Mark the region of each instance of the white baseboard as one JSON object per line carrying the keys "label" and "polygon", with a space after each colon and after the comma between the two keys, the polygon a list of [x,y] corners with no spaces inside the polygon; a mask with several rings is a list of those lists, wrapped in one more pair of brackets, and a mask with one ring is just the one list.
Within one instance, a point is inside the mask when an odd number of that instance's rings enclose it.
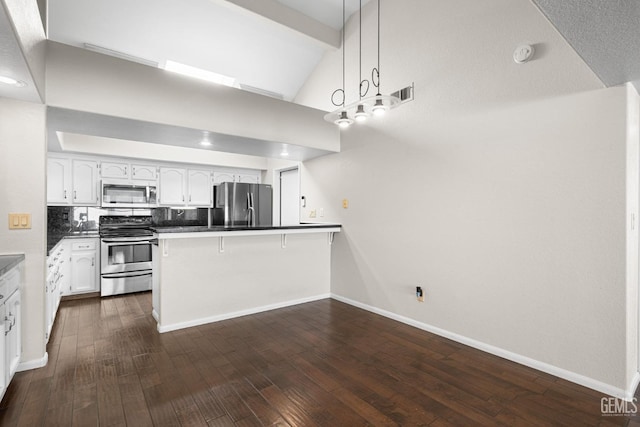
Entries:
{"label": "white baseboard", "polygon": [[237,311],[214,316],[197,319],[190,321],[164,325],[158,325],[157,330],[161,333],[163,333],[200,325],[216,322],[229,319],[258,313],[305,303],[330,298],[332,295],[327,293],[295,300],[293,300]]}
{"label": "white baseboard", "polygon": [[21,362],[16,369],[17,372],[20,372],[28,370],[40,368],[46,366],[48,362],[48,354],[46,351],[42,358]]}
{"label": "white baseboard", "polygon": [[614,397],[631,401],[637,386],[640,381],[640,374],[636,374],[628,390],[623,389],[568,370],[563,369],[516,353],[475,340],[449,331],[391,312],[332,293],[331,298],[345,303],[380,315],[452,340],[500,357],[581,385]]}

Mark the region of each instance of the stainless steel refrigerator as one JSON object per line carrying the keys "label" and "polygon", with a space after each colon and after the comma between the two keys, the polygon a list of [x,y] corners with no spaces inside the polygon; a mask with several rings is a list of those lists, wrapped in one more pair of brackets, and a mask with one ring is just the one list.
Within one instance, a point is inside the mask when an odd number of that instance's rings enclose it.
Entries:
{"label": "stainless steel refrigerator", "polygon": [[236,226],[272,226],[272,186],[264,184],[256,184],[232,182],[226,182],[214,186],[214,196],[213,225]]}

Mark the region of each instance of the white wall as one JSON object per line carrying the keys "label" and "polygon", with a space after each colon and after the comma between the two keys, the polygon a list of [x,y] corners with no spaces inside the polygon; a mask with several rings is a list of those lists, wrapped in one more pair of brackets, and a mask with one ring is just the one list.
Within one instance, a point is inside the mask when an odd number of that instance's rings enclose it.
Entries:
{"label": "white wall", "polygon": [[[25,253],[25,265],[22,291],[22,319],[23,323],[22,336],[23,350],[22,363],[40,363],[45,354],[44,337],[44,303],[46,230],[45,185],[46,146],[45,134],[45,106],[0,97],[0,254],[17,253]],[[8,230],[8,213],[30,213],[32,217],[32,228],[28,230]]]}
{"label": "white wall", "polygon": [[274,141],[334,151],[339,151],[339,132],[330,124],[322,120],[325,112],[237,89],[206,82],[85,50],[49,41],[47,48],[47,81],[46,95],[47,105],[75,110],[210,131],[268,141]]}
{"label": "white wall", "polygon": [[213,165],[217,166],[267,170],[267,159],[262,157],[206,150],[127,140],[58,132],[57,136],[61,142],[64,151],[97,155],[116,156],[125,156],[129,158],[134,158],[185,163]]}
{"label": "white wall", "polygon": [[626,327],[627,345],[627,361],[626,368],[627,390],[633,390],[637,385],[639,368],[640,342],[639,338],[640,328],[638,292],[639,277],[639,235],[638,218],[640,198],[640,97],[632,84],[627,84],[627,211],[627,284],[626,307],[627,323]]}
{"label": "white wall", "polygon": [[329,292],[330,278],[331,247],[326,232],[305,234],[287,234],[285,247],[282,247],[281,235],[224,236],[224,252],[219,252],[219,237],[176,238],[160,239],[158,252],[162,255],[153,260],[159,272],[155,286],[159,289],[159,328],[161,332],[182,328],[317,299],[326,298]]}
{"label": "white wall", "polygon": [[[627,92],[625,88],[602,89],[602,84],[528,0],[496,0],[489,2],[458,0],[449,2],[400,0],[382,2],[382,90],[387,93],[415,81],[415,100],[389,113],[384,119],[343,131],[341,153],[303,163],[302,188],[309,201],[307,211],[324,207],[327,220],[344,224],[332,251],[332,293],[495,351],[609,393],[623,395],[630,384],[629,336],[633,335],[627,327],[626,219],[627,215]],[[331,91],[340,85],[340,52],[328,54],[297,97],[299,102],[326,108]],[[363,70],[371,70],[375,48],[375,1],[364,10]],[[357,88],[357,29],[351,21],[347,33],[347,84]],[[522,42],[536,44],[536,58],[525,65],[514,64],[511,54]],[[426,290],[426,302],[417,303],[414,295],[417,284]],[[342,209],[342,198],[350,199],[349,209]]]}

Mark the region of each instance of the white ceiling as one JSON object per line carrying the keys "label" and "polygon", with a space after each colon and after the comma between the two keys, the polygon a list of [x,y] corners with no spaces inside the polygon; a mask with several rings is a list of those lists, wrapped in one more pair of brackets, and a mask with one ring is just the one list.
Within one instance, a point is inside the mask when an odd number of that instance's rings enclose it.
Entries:
{"label": "white ceiling", "polygon": [[[306,25],[315,24],[336,33],[342,28],[342,0],[259,0],[257,7],[247,0],[48,0],[48,39],[79,47],[88,43],[157,63],[162,67],[169,60],[233,77],[244,87],[256,88],[287,100],[292,100],[322,57],[326,49],[336,48],[286,25],[286,17],[290,16],[289,22],[300,21],[300,13],[314,20]],[[348,14],[358,9],[359,0],[348,0]],[[267,18],[260,14],[266,11],[272,14]],[[339,41],[339,33],[334,38]]]}
{"label": "white ceiling", "polygon": [[40,96],[37,89],[23,54],[19,43],[14,34],[14,30],[7,11],[5,10],[4,5],[0,2],[0,75],[18,80],[26,83],[26,86],[20,88],[3,84],[0,84],[0,97],[10,98],[30,102],[41,102]]}
{"label": "white ceiling", "polygon": [[537,6],[602,81],[605,85],[611,87],[631,81],[640,92],[640,0],[532,0]]}
{"label": "white ceiling", "polygon": [[[169,59],[234,77],[243,85],[252,86],[268,93],[279,94],[286,100],[293,99],[326,50],[339,47],[339,31],[342,25],[342,0],[48,0],[48,37],[53,40],[80,47],[89,43],[162,64]],[[606,85],[612,86],[631,81],[640,89],[640,1],[636,0],[531,0],[558,30]],[[11,23],[6,7],[6,0],[0,0],[0,74],[11,76],[27,82],[27,87],[19,89],[0,84],[0,96],[40,103],[40,98]],[[140,140],[152,133],[145,125],[128,126],[132,135],[104,135],[104,127],[94,119],[95,130],[83,128],[81,133]],[[61,122],[65,117],[70,120],[78,119],[72,114],[62,115],[51,123],[69,132],[79,131],[75,125]],[[358,9],[360,0],[347,0],[347,17]],[[176,137],[188,134],[187,130],[163,129]],[[299,159],[308,158],[308,153],[299,153]],[[268,149],[275,152],[279,147],[274,145]]]}
{"label": "white ceiling", "polygon": [[[48,107],[48,151],[61,151],[63,145],[57,136],[61,134],[88,135],[107,139],[101,139],[102,143],[107,143],[109,139],[114,141],[134,141],[199,149],[272,158],[284,158],[288,160],[303,161],[331,153],[330,151],[310,147],[306,147],[274,141],[260,140],[246,137],[210,132],[205,133],[200,130],[189,128],[102,115],[53,107]],[[196,143],[202,140],[205,136],[212,145],[208,147],[199,147]],[[91,143],[91,138],[87,138],[87,142]]]}

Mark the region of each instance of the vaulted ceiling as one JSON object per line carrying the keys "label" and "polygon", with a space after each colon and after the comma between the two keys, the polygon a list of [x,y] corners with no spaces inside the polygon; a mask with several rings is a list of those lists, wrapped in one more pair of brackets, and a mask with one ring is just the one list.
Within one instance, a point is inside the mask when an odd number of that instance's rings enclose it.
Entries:
{"label": "vaulted ceiling", "polygon": [[[94,46],[130,56],[132,60],[137,60],[163,68],[167,60],[214,72],[234,79],[241,88],[291,101],[322,57],[326,49],[339,49],[342,23],[342,0],[190,0],[186,1],[164,0],[117,0],[103,1],[71,0],[49,0],[48,38],[52,40],[79,47]],[[347,16],[357,10],[360,1],[347,1]]]}
{"label": "vaulted ceiling", "polygon": [[[83,48],[91,47],[149,65],[163,67],[167,59],[232,77],[240,88],[289,101],[293,100],[326,51],[339,48],[343,16],[342,0],[109,0],[47,0],[47,37],[51,40]],[[535,4],[607,87],[632,82],[640,90],[640,5],[637,0],[528,0]],[[0,74],[12,76],[27,83],[22,89],[0,84],[0,96],[41,103],[43,97],[34,81],[34,72],[21,50],[25,42],[15,37],[16,15],[25,12],[20,0],[0,0]],[[360,6],[360,0],[346,0],[346,17],[352,15]],[[20,16],[21,23],[32,22],[32,26],[40,26],[40,17]],[[387,8],[395,6],[393,0],[382,0]]]}

